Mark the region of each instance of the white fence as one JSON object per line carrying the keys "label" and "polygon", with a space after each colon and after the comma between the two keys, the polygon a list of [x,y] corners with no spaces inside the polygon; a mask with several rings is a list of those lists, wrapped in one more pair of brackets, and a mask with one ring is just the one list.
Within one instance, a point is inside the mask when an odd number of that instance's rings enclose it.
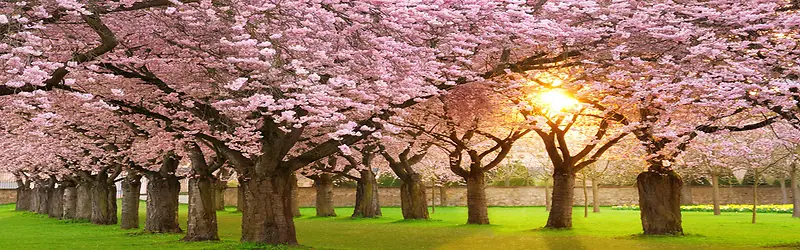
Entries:
{"label": "white fence", "polygon": [[17,187],[15,176],[11,173],[0,172],[0,189],[16,189]]}

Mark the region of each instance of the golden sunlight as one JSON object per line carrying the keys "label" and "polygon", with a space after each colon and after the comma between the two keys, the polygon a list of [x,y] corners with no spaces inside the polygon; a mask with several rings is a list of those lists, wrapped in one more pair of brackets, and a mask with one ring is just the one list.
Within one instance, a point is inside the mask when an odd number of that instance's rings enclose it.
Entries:
{"label": "golden sunlight", "polygon": [[547,112],[552,114],[553,113],[561,112],[565,109],[569,108],[578,104],[578,101],[573,98],[561,89],[555,88],[557,89],[552,89],[539,95],[539,101],[547,107]]}

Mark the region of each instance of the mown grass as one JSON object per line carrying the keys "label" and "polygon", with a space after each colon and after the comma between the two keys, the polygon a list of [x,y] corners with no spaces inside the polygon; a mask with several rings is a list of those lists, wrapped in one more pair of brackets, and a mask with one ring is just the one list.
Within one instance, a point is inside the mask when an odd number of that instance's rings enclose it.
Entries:
{"label": "mown grass", "polygon": [[[684,212],[684,226],[687,236],[679,237],[655,237],[638,235],[641,231],[638,211],[616,211],[606,208],[600,213],[592,213],[589,218],[582,218],[582,208],[575,208],[574,230],[554,230],[540,229],[548,216],[543,207],[493,207],[489,210],[492,226],[463,225],[466,220],[466,207],[437,208],[430,221],[403,221],[399,208],[383,208],[384,217],[377,219],[349,219],[352,208],[336,208],[339,218],[313,218],[314,208],[302,208],[303,217],[295,219],[299,240],[303,249],[748,249],[759,248],[782,249],[798,249],[800,245],[800,219],[795,219],[785,214],[759,214],[759,224],[750,224],[750,213],[728,213],[718,216],[703,212]],[[230,208],[225,212],[218,212],[221,242],[189,243],[179,241],[183,234],[146,234],[138,230],[120,230],[117,225],[99,226],[81,222],[61,221],[30,213],[15,212],[12,205],[0,205],[0,250],[21,249],[251,249],[263,246],[239,243],[241,216]],[[186,206],[182,206],[180,216],[185,230]],[[144,207],[140,219],[144,223]]]}

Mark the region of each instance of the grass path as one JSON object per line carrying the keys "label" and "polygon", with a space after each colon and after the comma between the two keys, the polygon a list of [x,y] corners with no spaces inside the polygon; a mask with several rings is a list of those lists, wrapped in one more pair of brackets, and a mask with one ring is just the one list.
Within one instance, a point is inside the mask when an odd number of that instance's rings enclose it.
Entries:
{"label": "grass path", "polygon": [[[590,214],[589,219],[578,216],[574,219],[574,229],[570,231],[544,230],[540,228],[545,223],[547,215],[543,207],[494,207],[489,210],[492,226],[478,226],[464,225],[466,218],[466,207],[437,208],[430,221],[403,221],[399,207],[383,208],[384,218],[349,220],[353,208],[337,208],[338,218],[313,218],[314,208],[302,208],[302,213],[306,215],[295,220],[300,243],[307,248],[318,249],[676,249],[748,249],[768,247],[772,249],[800,249],[800,219],[795,219],[786,214],[759,214],[759,224],[752,225],[748,213],[728,213],[718,216],[701,212],[684,212],[684,227],[688,237],[645,237],[636,234],[642,232],[637,211],[614,211],[607,208],[598,214]],[[218,212],[221,241],[209,243],[180,243],[181,234],[144,234],[139,230],[119,230],[118,225],[100,226],[84,223],[54,220],[38,214],[14,212],[13,205],[0,205],[0,250],[26,249],[245,249],[253,246],[239,244],[241,215],[234,212]],[[186,206],[181,206],[181,227],[185,229]],[[576,208],[575,214],[582,215],[582,208]],[[140,219],[144,223],[144,208]]]}

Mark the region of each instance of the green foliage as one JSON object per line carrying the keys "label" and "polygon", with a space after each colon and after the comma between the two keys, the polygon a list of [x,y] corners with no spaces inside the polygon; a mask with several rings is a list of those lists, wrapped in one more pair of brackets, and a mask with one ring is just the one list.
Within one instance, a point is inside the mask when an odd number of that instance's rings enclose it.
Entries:
{"label": "green foliage", "polygon": [[[750,224],[747,213],[724,213],[719,217],[706,212],[687,212],[683,214],[684,228],[689,235],[682,237],[640,237],[641,229],[638,211],[622,211],[606,209],[587,218],[575,216],[573,220],[574,230],[537,230],[546,222],[547,214],[543,207],[489,207],[489,214],[492,226],[465,225],[467,212],[465,207],[437,207],[429,221],[403,221],[398,207],[383,207],[383,217],[375,219],[349,219],[352,208],[336,208],[339,218],[314,218],[314,208],[301,208],[302,217],[295,219],[300,246],[270,246],[240,243],[241,215],[231,208],[218,214],[221,241],[190,243],[179,241],[183,234],[140,234],[141,230],[120,230],[118,225],[100,226],[87,223],[68,223],[38,215],[13,211],[14,205],[0,205],[0,248],[5,249],[399,249],[641,249],[752,249],[775,246],[789,249],[800,244],[795,232],[800,231],[800,219],[792,219],[786,214],[767,213],[760,215],[759,224]],[[182,204],[179,216],[182,228],[186,229],[186,206]],[[140,212],[142,227],[144,223],[145,211],[143,203]],[[574,213],[579,215],[582,208],[576,207]]]}

